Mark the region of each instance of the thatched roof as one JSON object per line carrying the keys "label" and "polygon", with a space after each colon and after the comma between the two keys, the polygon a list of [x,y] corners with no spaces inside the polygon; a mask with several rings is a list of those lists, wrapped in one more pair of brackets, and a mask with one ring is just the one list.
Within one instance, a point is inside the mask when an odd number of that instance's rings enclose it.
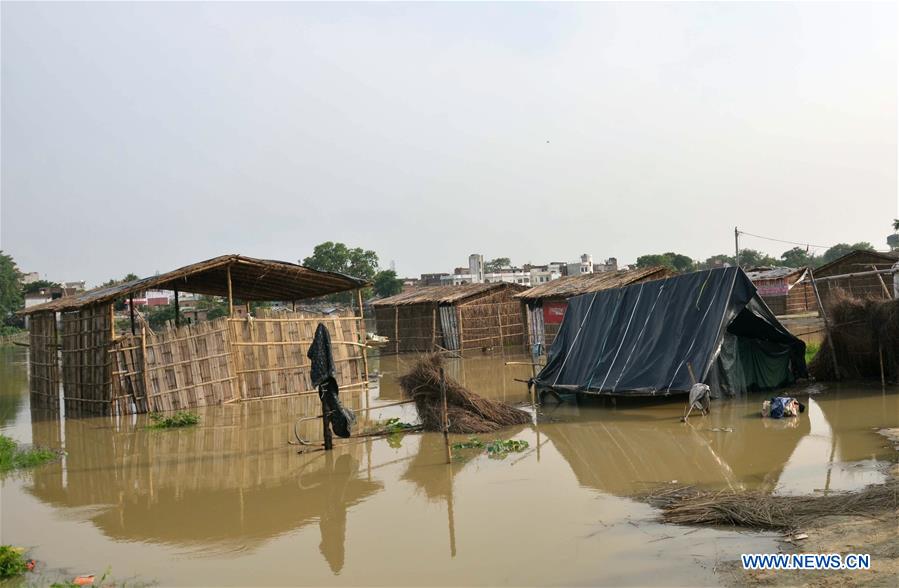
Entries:
{"label": "thatched roof", "polygon": [[843,264],[856,258],[858,262],[850,265],[859,266],[851,271],[863,271],[873,269],[869,266],[873,265],[881,269],[889,268],[899,260],[899,252],[893,251],[888,252],[861,250],[853,250],[853,251],[815,269],[814,273],[816,277],[823,277],[845,273],[840,268]]}
{"label": "thatched roof", "polygon": [[663,278],[675,275],[668,269],[661,266],[654,266],[646,269],[623,270],[564,277],[530,288],[516,295],[516,298],[524,300],[538,300],[548,298],[565,298],[598,291],[626,286],[637,282]]}
{"label": "thatched roof", "polygon": [[190,265],[162,274],[106,287],[97,288],[77,295],[64,297],[19,311],[24,315],[49,311],[66,311],[123,298],[150,289],[159,289],[218,296],[228,296],[227,274],[230,267],[233,298],[247,301],[296,300],[315,297],[358,288],[367,285],[366,281],[341,274],[318,271],[288,262],[257,259],[233,254],[218,257]]}
{"label": "thatched roof", "polygon": [[794,275],[798,275],[806,271],[806,268],[774,267],[757,267],[744,271],[751,281],[753,281],[785,279]]}
{"label": "thatched roof", "polygon": [[375,307],[384,307],[432,303],[443,304],[450,304],[462,301],[468,298],[506,288],[521,291],[525,290],[525,286],[509,283],[479,283],[470,284],[439,286],[430,286],[414,288],[402,293],[375,301],[371,305]]}

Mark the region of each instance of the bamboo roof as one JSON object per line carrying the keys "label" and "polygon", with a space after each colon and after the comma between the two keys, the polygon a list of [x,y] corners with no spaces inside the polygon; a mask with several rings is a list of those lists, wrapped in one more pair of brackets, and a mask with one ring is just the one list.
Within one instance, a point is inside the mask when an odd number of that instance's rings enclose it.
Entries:
{"label": "bamboo roof", "polygon": [[654,266],[649,268],[595,273],[564,277],[541,284],[528,289],[515,296],[522,300],[539,300],[547,298],[565,298],[598,291],[626,286],[637,282],[665,278],[674,275],[672,271],[662,266]]}
{"label": "bamboo roof", "polygon": [[498,283],[483,283],[441,286],[433,286],[417,287],[396,295],[372,302],[373,307],[384,307],[432,303],[443,304],[452,304],[482,294],[506,288],[522,292],[526,287],[518,284],[500,282]]}
{"label": "bamboo roof", "polygon": [[259,259],[233,254],[217,257],[154,276],[105,287],[96,288],[73,296],[68,296],[23,309],[19,314],[28,315],[39,312],[74,310],[86,306],[108,302],[151,289],[171,290],[208,295],[227,297],[229,293],[227,276],[230,268],[232,297],[245,301],[300,300],[355,289],[368,285],[367,281],[337,273],[319,271],[288,262]]}

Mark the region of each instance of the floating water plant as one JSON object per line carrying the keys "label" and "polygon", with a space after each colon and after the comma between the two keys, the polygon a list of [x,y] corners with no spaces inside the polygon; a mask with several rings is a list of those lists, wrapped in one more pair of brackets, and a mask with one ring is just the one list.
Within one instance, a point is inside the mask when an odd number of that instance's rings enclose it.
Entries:
{"label": "floating water plant", "polygon": [[467,441],[452,444],[451,448],[455,451],[486,448],[489,457],[501,459],[512,452],[519,452],[523,451],[529,447],[528,441],[514,439],[508,440],[494,440],[486,444],[476,437],[469,437]]}
{"label": "floating water plant", "polygon": [[47,449],[40,448],[24,449],[19,448],[13,440],[6,436],[0,435],[0,472],[4,472],[12,470],[33,467],[56,459],[59,455],[55,452]]}
{"label": "floating water plant", "polygon": [[199,416],[193,413],[183,411],[179,411],[168,417],[158,413],[151,413],[149,416],[152,422],[148,428],[159,429],[177,428],[191,426],[198,424],[200,420]]}

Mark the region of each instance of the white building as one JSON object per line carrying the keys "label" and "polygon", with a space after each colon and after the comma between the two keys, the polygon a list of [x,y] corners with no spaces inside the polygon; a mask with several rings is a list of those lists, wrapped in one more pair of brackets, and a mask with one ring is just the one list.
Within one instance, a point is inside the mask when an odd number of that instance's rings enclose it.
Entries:
{"label": "white building", "polygon": [[485,279],[484,262],[484,258],[482,254],[471,254],[469,257],[469,275],[471,276],[472,282],[465,282],[468,283],[483,283]]}
{"label": "white building", "polygon": [[590,274],[594,273],[594,267],[591,254],[584,254],[580,255],[580,262],[569,263],[567,269],[567,275],[570,276]]}
{"label": "white building", "polygon": [[29,272],[24,274],[23,272],[21,282],[23,285],[27,285],[36,282],[40,280],[39,272]]}

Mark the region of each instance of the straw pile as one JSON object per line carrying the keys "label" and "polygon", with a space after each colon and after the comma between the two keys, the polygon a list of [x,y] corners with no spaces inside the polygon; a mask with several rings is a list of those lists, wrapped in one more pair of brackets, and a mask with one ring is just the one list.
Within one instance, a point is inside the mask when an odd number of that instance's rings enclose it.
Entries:
{"label": "straw pile", "polygon": [[854,298],[839,290],[834,296],[834,304],[828,309],[833,337],[825,340],[809,367],[811,375],[820,380],[835,380],[835,373],[830,347],[834,348],[841,377],[852,379],[880,379],[880,363],[882,354],[884,372],[887,381],[896,381],[899,376],[899,300],[885,301]]}
{"label": "straw pile", "polygon": [[[449,432],[462,434],[487,433],[512,425],[531,423],[531,417],[529,413],[505,404],[479,396],[471,392],[450,377],[445,378]],[[444,365],[442,356],[430,353],[419,360],[413,368],[398,380],[406,397],[413,400],[425,430],[438,432],[443,430],[443,405],[441,389],[441,370]]]}
{"label": "straw pile", "polygon": [[895,515],[899,509],[899,481],[894,480],[886,484],[870,486],[859,492],[834,494],[818,496],[774,496],[757,492],[722,491],[718,492],[701,491],[692,487],[680,487],[658,491],[643,497],[645,501],[661,509],[663,521],[674,524],[693,525],[728,525],[757,529],[780,530],[793,530],[807,525],[824,516],[868,516]]}

